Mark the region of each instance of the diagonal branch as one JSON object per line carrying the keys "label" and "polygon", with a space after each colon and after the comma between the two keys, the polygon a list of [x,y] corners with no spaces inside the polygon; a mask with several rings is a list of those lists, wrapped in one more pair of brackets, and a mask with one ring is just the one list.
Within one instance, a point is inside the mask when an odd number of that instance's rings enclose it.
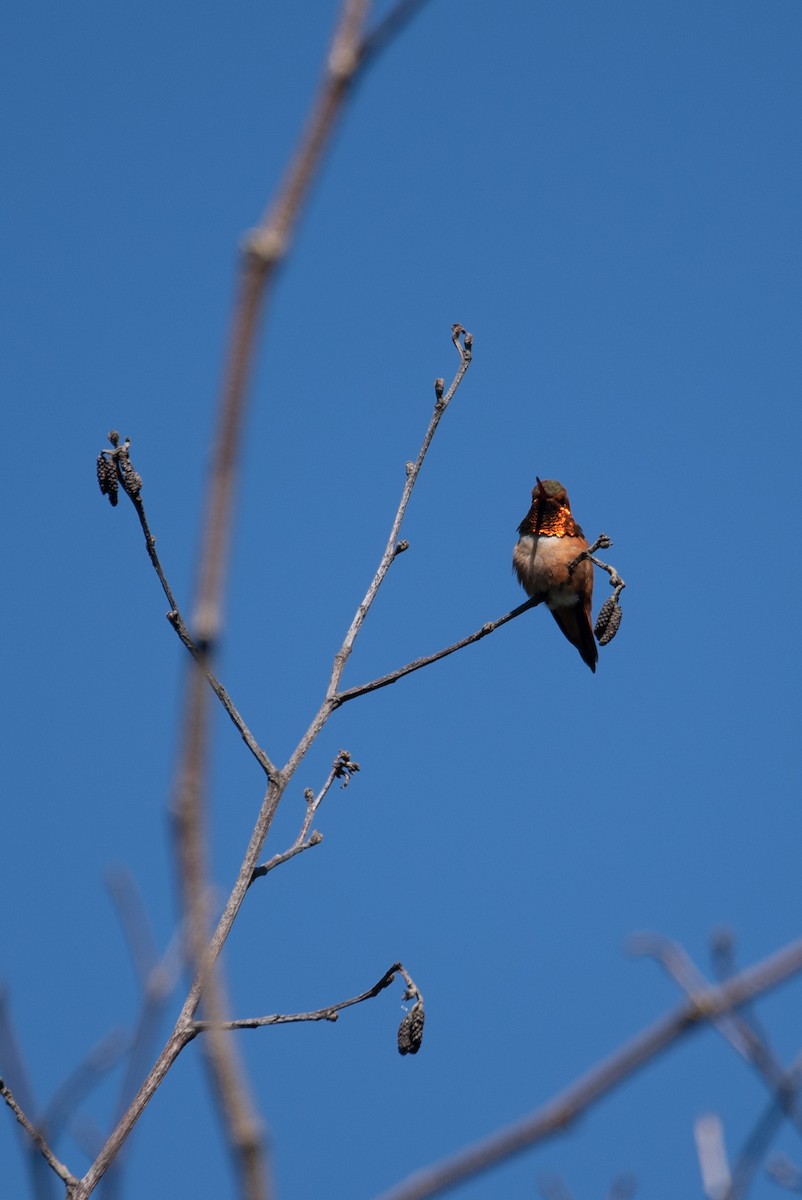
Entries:
{"label": "diagonal branch", "polygon": [[113,431],[108,435],[114,449],[101,453],[114,458],[117,463],[124,462],[128,469],[119,471],[119,480],[135,508],[143,533],[148,555],[170,606],[167,617],[182,643],[190,653],[233,723],[240,733],[246,745],[269,778],[277,772],[265,751],[261,748],[234,704],[229,694],[210,669],[207,655],[198,648],[192,638],[181,613],[156,549],[156,539],[151,531],[141,496],[141,477],[130,467],[129,448],[130,444],[127,439],[123,446],[117,446],[118,435]]}
{"label": "diagonal branch", "polygon": [[441,1162],[419,1171],[381,1195],[377,1200],[420,1200],[437,1195],[515,1155],[561,1132],[595,1103],[632,1075],[638,1069],[702,1023],[737,1008],[746,1001],[775,987],[802,969],[802,940],[798,940],[718,986],[706,989],[644,1030],[529,1116]]}
{"label": "diagonal branch", "polygon": [[[755,1171],[784,1118],[788,1119],[802,1132],[802,1116],[797,1107],[799,1086],[801,1081],[799,1063],[786,1071],[774,1056],[766,1042],[740,1014],[734,1011],[722,1013],[711,1022],[742,1057],[754,1067],[772,1091],[773,1098],[758,1120],[730,1174],[729,1184],[719,1192],[719,1200],[736,1200],[745,1195]],[[692,1000],[710,985],[682,947],[659,935],[641,934],[631,941],[633,953],[650,955],[656,959]]]}
{"label": "diagonal branch", "polygon": [[[802,1116],[794,1111],[795,1092],[792,1073],[787,1073],[775,1057],[766,1043],[738,1013],[726,1011],[712,1019],[712,1023],[738,1054],[754,1067],[775,1094],[776,1099],[802,1132]],[[633,954],[653,956],[692,1001],[710,987],[709,982],[681,946],[660,935],[651,933],[638,935],[629,942]]]}
{"label": "diagonal branch", "polygon": [[25,1114],[4,1081],[0,1078],[0,1095],[14,1114],[17,1120],[29,1135],[32,1141],[52,1170],[71,1188],[78,1184],[78,1180],[55,1155],[44,1138],[37,1130]]}
{"label": "diagonal branch", "polygon": [[381,561],[365,596],[359,606],[342,645],[335,656],[329,687],[327,695],[331,700],[335,697],[344,668],[358,634],[369,612],[387,572],[403,546],[397,542],[400,529],[410,498],[430,445],[441,419],[464,377],[472,360],[473,337],[458,324],[452,325],[452,340],[460,358],[460,366],[447,392],[443,394],[443,381],[439,379],[435,383],[436,400],[431,419],[415,463],[407,463],[407,478]]}
{"label": "diagonal branch", "polygon": [[535,597],[530,599],[496,620],[485,624],[480,629],[433,654],[419,658],[385,675],[363,684],[349,688],[337,693],[335,698],[338,706],[358,697],[392,684],[401,678],[482,639],[503,625],[521,615],[539,602]]}

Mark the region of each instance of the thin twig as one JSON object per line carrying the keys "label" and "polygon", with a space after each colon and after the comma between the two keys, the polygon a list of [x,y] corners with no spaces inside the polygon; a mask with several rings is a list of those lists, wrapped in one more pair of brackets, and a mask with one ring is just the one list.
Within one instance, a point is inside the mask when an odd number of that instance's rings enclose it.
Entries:
{"label": "thin twig", "polygon": [[166,616],[182,642],[192,655],[226,712],[241,735],[244,742],[264,771],[269,780],[277,774],[277,769],[257,741],[234,704],[229,694],[209,668],[207,656],[201,653],[193,641],[179,610],[174,607]]}
{"label": "thin twig", "polygon": [[[788,1095],[789,1077],[768,1046],[739,1014],[733,1011],[723,1013],[711,1021],[714,1026],[736,1051],[742,1057],[754,1067],[785,1107],[788,1114],[802,1132],[802,1115],[794,1114],[792,1102],[796,1098]],[[709,982],[681,946],[658,934],[642,933],[629,940],[631,953],[654,957],[692,1001],[710,987]]]}
{"label": "thin twig", "polygon": [[[210,669],[208,655],[195,644],[184,620],[156,549],[156,540],[151,531],[140,492],[125,488],[136,511],[143,533],[148,555],[170,606],[167,618],[184,646],[189,651],[247,746],[269,778],[276,770],[265,751],[260,747],[226,690]],[[129,444],[126,440],[126,453]]]}
{"label": "thin twig", "polygon": [[[472,353],[473,338],[458,323],[452,326],[452,340],[460,357],[460,364],[449,388],[445,394],[443,379],[437,379],[435,383],[435,408],[415,463],[407,463],[407,478],[384,553],[366,594],[357,611],[334,660],[331,677],[324,700],[311,722],[307,730],[280,774],[283,784],[290,779],[333,712],[343,702],[336,689],[346,661],[389,567],[396,557],[407,548],[407,543],[397,541],[403,517],[414,485],[443,412],[453,398],[470,364]],[[264,815],[268,825],[272,819],[271,813]]]}
{"label": "thin twig", "polygon": [[429,0],[400,0],[367,34],[361,46],[359,61],[360,71],[364,70],[370,60],[374,58],[426,4]]}
{"label": "thin twig", "polygon": [[359,765],[352,760],[349,752],[340,750],[326,780],[316,797],[309,788],[305,791],[306,810],[300,831],[293,844],[287,851],[274,855],[270,860],[254,869],[252,878],[255,880],[310,848],[321,843],[324,837],[317,831],[309,833],[312,822],[324,798],[336,779],[343,778],[347,782],[353,772],[359,770]]}
{"label": "thin twig", "polygon": [[62,1082],[55,1091],[38,1119],[38,1124],[42,1135],[55,1141],[85,1097],[98,1086],[118,1064],[131,1047],[131,1038],[123,1029],[115,1029],[105,1036],[93,1047]]}
{"label": "thin twig", "polygon": [[78,1184],[78,1180],[56,1156],[51,1149],[45,1139],[34,1126],[25,1114],[4,1081],[0,1078],[0,1095],[14,1114],[17,1120],[26,1131],[45,1160],[52,1169],[65,1183],[70,1188]]}
{"label": "thin twig", "polygon": [[539,602],[536,598],[531,598],[503,616],[491,622],[484,624],[480,629],[433,654],[419,658],[387,674],[361,685],[354,686],[336,694],[335,699],[337,704],[341,705],[360,696],[392,684],[401,678],[480,640],[533,607]]}
{"label": "thin twig", "polygon": [[[173,935],[163,955],[159,955],[155,938],[147,918],[141,895],[130,872],[123,868],[117,867],[106,872],[106,885],[114,905],[141,993],[140,1011],[132,1034],[130,1051],[117,1096],[113,1119],[116,1123],[125,1111],[137,1087],[155,1046],[161,1020],[177,984],[183,964],[183,932],[180,927]],[[104,1177],[103,1200],[112,1200],[121,1193],[124,1154],[120,1154]],[[105,1135],[97,1137],[90,1157],[94,1158],[105,1140]]]}
{"label": "thin twig", "polygon": [[[719,927],[712,932],[710,939],[710,947],[711,965],[714,978],[721,982],[737,973],[738,967],[735,951],[735,937],[733,932],[725,927]],[[768,1042],[768,1037],[751,1006],[743,1006],[738,1015],[750,1025],[755,1035],[764,1042]]]}
{"label": "thin twig", "polygon": [[[757,1167],[764,1157],[772,1140],[776,1135],[782,1123],[790,1115],[790,1108],[799,1100],[799,1090],[802,1085],[802,1055],[798,1055],[785,1074],[784,1085],[778,1088],[774,1097],[764,1109],[752,1129],[736,1159],[732,1171],[730,1190],[721,1196],[719,1200],[733,1200],[746,1194]],[[796,1124],[796,1111],[793,1118]]]}
{"label": "thin twig", "polygon": [[430,445],[441,419],[471,364],[473,339],[458,323],[452,327],[452,340],[460,358],[460,365],[448,391],[443,395],[441,380],[436,383],[436,401],[427,431],[415,462],[407,464],[407,478],[382,559],[376,572],[347,632],[342,645],[335,656],[327,695],[331,700],[336,697],[342,673],[355,641],[388,571],[399,552],[398,535],[410,498]]}
{"label": "thin twig", "polygon": [[566,1129],[578,1117],[642,1066],[699,1025],[737,1007],[754,996],[767,992],[802,969],[802,939],[791,944],[717,987],[708,988],[637,1035],[531,1115],[439,1163],[419,1171],[381,1195],[377,1200],[421,1200],[439,1194]]}
{"label": "thin twig", "polygon": [[[395,963],[385,973],[378,982],[366,991],[349,999],[335,1003],[324,1008],[308,1012],[291,1014],[272,1014],[260,1017],[241,1019],[223,1022],[221,1028],[229,1031],[260,1028],[273,1025],[326,1020],[335,1021],[340,1011],[359,1004],[377,996],[394,981],[396,974],[402,974],[407,984],[407,990],[412,989],[417,995],[417,989],[401,963]],[[191,1023],[195,1033],[208,1032],[212,1024],[204,1020],[198,1020]]]}
{"label": "thin twig", "polygon": [[594,542],[572,560],[567,566],[568,574],[572,575],[579,563],[587,559],[594,563],[598,567],[608,573],[610,577],[610,586],[614,588],[614,595],[616,599],[627,585],[614,567],[595,557],[595,551],[601,548],[607,549],[613,545],[612,539],[605,533],[601,533]]}

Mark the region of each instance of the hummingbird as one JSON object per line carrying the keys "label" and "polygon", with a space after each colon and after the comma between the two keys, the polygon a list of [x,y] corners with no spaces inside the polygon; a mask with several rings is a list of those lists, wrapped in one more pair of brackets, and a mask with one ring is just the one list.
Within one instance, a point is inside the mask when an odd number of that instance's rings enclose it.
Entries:
{"label": "hummingbird", "polygon": [[544,601],[567,639],[577,648],[584,662],[595,673],[598,656],[591,620],[593,565],[587,558],[580,562],[569,576],[567,565],[589,546],[581,528],[574,519],[565,486],[555,480],[541,481],[538,477],[532,493],[532,505],[518,528],[519,538],[513,553],[513,568],[526,593],[538,603]]}

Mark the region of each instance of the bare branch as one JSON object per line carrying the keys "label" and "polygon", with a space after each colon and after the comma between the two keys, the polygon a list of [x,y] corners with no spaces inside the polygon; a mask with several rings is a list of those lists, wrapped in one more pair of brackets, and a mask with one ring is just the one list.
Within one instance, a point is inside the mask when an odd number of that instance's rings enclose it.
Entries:
{"label": "bare branch", "polygon": [[[397,974],[401,974],[407,986],[406,998],[420,995],[416,986],[402,964],[398,962],[393,964],[373,986],[363,993],[320,1009],[302,1013],[290,1014],[273,1014],[260,1017],[241,1019],[223,1022],[220,1027],[225,1030],[255,1029],[273,1025],[326,1020],[333,1021],[338,1020],[338,1014],[345,1009],[362,1003],[377,996],[393,982]],[[209,1031],[212,1027],[211,1022],[203,1020],[197,1020],[192,1023],[192,1029],[195,1034]]]}
{"label": "bare branch", "polygon": [[[797,1110],[799,1084],[802,1080],[799,1061],[787,1072],[776,1059],[765,1041],[756,1030],[739,1012],[724,1012],[711,1022],[741,1056],[753,1066],[772,1090],[773,1100],[758,1120],[732,1170],[727,1187],[718,1189],[717,1200],[736,1200],[745,1194],[757,1167],[762,1160],[769,1144],[784,1118],[789,1119],[802,1133],[802,1114]],[[633,952],[654,956],[692,1000],[709,986],[707,980],[680,946],[656,934],[639,934],[632,942]]]}
{"label": "bare branch", "polygon": [[465,1179],[470,1178],[566,1129],[573,1121],[642,1066],[705,1021],[731,1010],[755,996],[771,989],[802,969],[802,940],[798,940],[716,988],[708,988],[637,1035],[530,1116],[439,1163],[419,1171],[381,1195],[377,1200],[419,1200],[443,1193]]}
{"label": "bare branch", "polygon": [[209,668],[207,657],[199,651],[192,639],[179,611],[174,608],[166,615],[182,642],[192,655],[212,689],[217,696],[231,720],[240,733],[244,742],[264,771],[268,779],[275,777],[278,770],[256,740],[226,690]]}
{"label": "bare branch", "polygon": [[337,693],[335,698],[338,706],[358,697],[394,683],[401,678],[480,640],[533,607],[538,603],[537,599],[529,599],[500,618],[485,624],[480,629],[435,653],[416,659],[388,674],[368,682]]}
{"label": "bare branch", "polygon": [[[711,965],[714,977],[721,982],[737,973],[738,968],[735,950],[736,939],[732,930],[722,926],[713,930],[710,937],[710,949]],[[757,1037],[764,1042],[768,1043],[768,1037],[751,1006],[746,1005],[739,1010],[739,1016],[749,1024]]]}
{"label": "bare branch", "polygon": [[359,606],[343,642],[335,657],[327,697],[334,701],[344,668],[358,634],[367,616],[390,566],[401,550],[407,547],[398,541],[398,534],[413,490],[432,440],[442,417],[463,379],[472,359],[473,338],[458,323],[452,327],[452,340],[460,358],[460,364],[447,393],[443,394],[441,379],[436,382],[436,401],[427,431],[415,462],[407,464],[407,477],[382,559],[365,596]]}
{"label": "bare branch", "polygon": [[617,594],[627,586],[614,567],[603,562],[594,556],[596,550],[601,548],[606,549],[612,547],[613,543],[611,538],[605,533],[601,533],[593,544],[576,556],[568,566],[568,572],[570,576],[581,561],[588,559],[601,569],[607,572],[610,577],[610,585],[615,589]]}
{"label": "bare branch", "polygon": [[[248,1077],[241,1062],[239,1051],[228,1034],[221,1027],[209,1030],[209,1035],[202,1043],[203,1055],[209,1076],[211,1094],[219,1113],[220,1121],[234,1156],[244,1200],[269,1200],[272,1190],[268,1159],[265,1150],[265,1130],[250,1092]],[[217,991],[217,1008],[219,1012],[228,1011],[228,998],[222,991]],[[214,979],[219,989],[219,971]]]}
{"label": "bare branch", "polygon": [[614,544],[607,534],[601,533],[593,544],[576,556],[568,565],[568,574],[572,575],[578,564],[586,559],[609,574],[611,587],[615,590],[603,603],[598,614],[594,630],[595,637],[601,646],[607,645],[615,636],[621,623],[623,613],[620,607],[620,595],[627,585],[615,568],[595,557],[594,552],[600,548],[608,549]]}
{"label": "bare branch", "polygon": [[[789,1102],[788,1090],[790,1079],[767,1045],[738,1013],[726,1011],[712,1019],[712,1024],[741,1056],[754,1067],[769,1086],[787,1106]],[[711,986],[682,947],[658,934],[642,933],[629,940],[632,953],[654,957],[692,1001]],[[793,1116],[798,1127],[802,1132],[802,1116]]]}
{"label": "bare branch", "polygon": [[[180,928],[172,937],[163,955],[159,956],[155,939],[146,915],[143,902],[132,875],[125,868],[117,867],[106,871],[106,885],[114,905],[142,995],[140,1010],[132,1035],[127,1064],[120,1084],[114,1115],[115,1123],[122,1116],[135,1092],[154,1050],[161,1021],[179,978],[183,962],[183,932]],[[120,1194],[122,1187],[122,1168],[124,1155],[119,1155],[104,1178],[104,1200],[111,1200]],[[90,1160],[95,1157],[105,1141],[106,1134],[84,1127],[84,1141],[91,1144]]]}
{"label": "bare branch", "polygon": [[473,338],[458,323],[452,326],[452,340],[460,356],[460,365],[447,392],[443,393],[443,381],[439,378],[435,383],[436,404],[416,461],[407,463],[407,478],[385,550],[376,573],[363,600],[359,606],[342,645],[335,656],[331,677],[326,696],[307,730],[281,773],[284,782],[290,779],[332,713],[342,702],[342,695],[336,689],[358,633],[361,628],[385,576],[395,558],[408,548],[408,543],[396,540],[414,486],[440,418],[456,392],[470,364],[472,354]]}
{"label": "bare branch", "polygon": [[360,69],[364,69],[368,64],[400,31],[425,5],[429,0],[400,0],[374,28],[370,30],[365,38],[360,51]]}
{"label": "bare branch", "polygon": [[299,833],[293,845],[286,851],[276,855],[267,862],[255,868],[252,876],[253,880],[262,876],[308,849],[323,842],[323,835],[316,831],[309,832],[313,820],[325,796],[336,779],[344,778],[344,788],[355,771],[359,771],[359,764],[354,762],[347,751],[341,750],[335,759],[330,772],[322,788],[316,797],[309,788],[304,793],[306,804],[306,813]]}
{"label": "bare branch", "polygon": [[78,1180],[55,1155],[44,1138],[37,1130],[25,1114],[4,1081],[0,1078],[0,1095],[14,1114],[17,1120],[26,1131],[34,1144],[50,1167],[70,1188],[78,1184]]}
{"label": "bare branch", "polygon": [[[134,507],[142,529],[148,555],[170,606],[167,618],[183,644],[193,657],[233,723],[240,733],[245,743],[269,778],[275,773],[276,769],[245,723],[226,690],[211,671],[206,653],[202,652],[192,639],[162,565],[156,549],[156,540],[151,531],[141,496],[141,477],[134,472],[138,486],[125,489]],[[128,466],[128,476],[134,470],[130,465],[130,438],[121,446],[117,445],[119,434],[114,430],[108,435],[113,447],[111,451],[104,449],[98,461],[108,454],[123,479],[123,472],[119,464],[123,456]]]}

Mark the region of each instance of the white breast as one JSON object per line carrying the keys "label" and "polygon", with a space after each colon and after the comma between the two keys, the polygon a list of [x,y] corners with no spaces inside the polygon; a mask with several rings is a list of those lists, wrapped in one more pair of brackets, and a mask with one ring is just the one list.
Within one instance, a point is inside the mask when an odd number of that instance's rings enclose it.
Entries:
{"label": "white breast", "polygon": [[523,535],[515,546],[513,557],[513,566],[520,582],[530,597],[538,596],[545,601],[550,609],[575,604],[578,596],[574,585],[569,583],[567,572],[566,540],[558,537],[539,535],[536,540],[532,535]]}

